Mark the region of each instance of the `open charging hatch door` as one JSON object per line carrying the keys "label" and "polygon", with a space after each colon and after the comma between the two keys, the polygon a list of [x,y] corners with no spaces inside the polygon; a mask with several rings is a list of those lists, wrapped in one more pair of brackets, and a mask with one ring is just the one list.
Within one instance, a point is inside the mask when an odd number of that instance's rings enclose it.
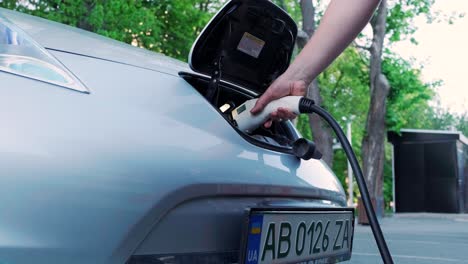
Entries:
{"label": "open charging hatch door", "polygon": [[[280,76],[289,66],[294,49],[297,33],[297,26],[293,19],[283,10],[268,0],[232,0],[227,2],[206,26],[193,44],[189,57],[189,65],[192,70],[204,76],[208,76],[210,80],[205,89],[199,89],[206,99],[226,117],[233,126],[238,127],[227,109],[231,110],[252,98],[227,98],[228,93],[235,97],[234,92],[226,92],[226,85],[231,85],[247,91],[253,96],[260,96],[276,78]],[[298,146],[308,145],[297,143],[298,136],[290,124],[283,123],[274,131],[242,131],[241,135],[250,142],[265,148],[294,155],[293,144],[296,142],[296,149],[304,150]],[[190,80],[193,86],[198,85],[189,74],[183,73],[184,78]],[[308,158],[317,158],[318,155],[304,155]]]}
{"label": "open charging hatch door", "polygon": [[221,80],[241,86],[257,94],[262,94],[268,87],[270,83],[286,70],[290,62],[297,34],[297,26],[290,16],[277,6],[267,0],[233,0],[226,3],[222,9],[213,17],[196,40],[189,56],[189,65],[193,71],[210,76],[217,81]]}

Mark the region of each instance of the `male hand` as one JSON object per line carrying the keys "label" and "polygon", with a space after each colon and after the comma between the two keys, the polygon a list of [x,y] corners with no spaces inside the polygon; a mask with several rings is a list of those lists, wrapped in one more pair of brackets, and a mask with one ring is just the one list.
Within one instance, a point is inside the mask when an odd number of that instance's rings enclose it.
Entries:
{"label": "male hand", "polygon": [[[261,112],[268,103],[272,101],[283,97],[292,95],[297,96],[304,96],[306,92],[307,87],[305,81],[301,80],[292,80],[282,74],[281,76],[276,79],[258,100],[255,105],[251,110],[251,113],[255,115],[256,114]],[[263,125],[267,128],[271,127],[273,121],[288,119],[290,120],[296,118],[296,114],[285,108],[279,108],[270,114],[270,119]]]}

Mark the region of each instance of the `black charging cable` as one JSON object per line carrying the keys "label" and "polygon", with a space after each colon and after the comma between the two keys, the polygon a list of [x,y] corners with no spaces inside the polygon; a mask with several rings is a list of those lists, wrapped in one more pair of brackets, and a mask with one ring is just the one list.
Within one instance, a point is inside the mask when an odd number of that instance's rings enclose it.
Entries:
{"label": "black charging cable", "polygon": [[344,150],[353,170],[361,195],[362,199],[369,221],[375,239],[383,261],[386,264],[393,264],[393,261],[379,224],[370,199],[368,190],[360,167],[354,152],[347,138],[337,121],[326,111],[322,108],[316,105],[314,101],[305,97],[300,99],[299,106],[299,111],[302,113],[315,113],[325,120],[331,127],[337,136]]}

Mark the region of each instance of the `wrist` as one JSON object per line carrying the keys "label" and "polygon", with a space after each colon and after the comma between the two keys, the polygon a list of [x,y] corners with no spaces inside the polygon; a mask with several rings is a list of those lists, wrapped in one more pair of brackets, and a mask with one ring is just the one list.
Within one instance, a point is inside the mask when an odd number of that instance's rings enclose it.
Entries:
{"label": "wrist", "polygon": [[292,63],[285,73],[283,74],[286,79],[293,81],[302,81],[305,83],[306,87],[311,83],[314,78],[306,68],[296,65],[296,63]]}

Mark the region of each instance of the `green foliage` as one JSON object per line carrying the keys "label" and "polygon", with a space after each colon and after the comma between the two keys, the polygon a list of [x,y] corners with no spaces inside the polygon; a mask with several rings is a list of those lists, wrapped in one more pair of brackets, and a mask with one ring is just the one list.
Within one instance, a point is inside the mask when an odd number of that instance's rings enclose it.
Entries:
{"label": "green foliage", "polygon": [[385,149],[384,175],[383,184],[383,191],[384,201],[385,205],[384,206],[386,210],[390,210],[391,209],[390,204],[391,201],[393,201],[393,183],[392,162],[392,147],[390,143],[386,142]]}
{"label": "green foliage", "polygon": [[297,117],[297,122],[296,127],[303,137],[311,140],[313,139],[309,123],[309,120],[308,115],[304,114],[302,114]]}
{"label": "green foliage", "polygon": [[193,42],[197,36],[209,20],[213,14],[221,5],[221,1],[199,0],[160,0],[158,1],[150,1],[151,7],[155,12],[156,19],[162,23],[160,41],[155,42],[151,49],[156,51],[179,59],[186,60]]}
{"label": "green foliage", "polygon": [[440,106],[436,106],[430,109],[425,113],[426,117],[424,121],[425,124],[427,129],[446,130],[450,130],[454,128],[455,126],[456,121],[456,117],[447,110],[440,107]]}
{"label": "green foliage", "polygon": [[1,0],[0,3],[0,7],[6,8],[9,9],[18,10],[18,9],[20,5],[19,1],[15,0]]}
{"label": "green foliage", "polygon": [[346,186],[346,191],[348,187],[347,175],[348,171],[347,162],[347,158],[343,150],[337,150],[339,151],[335,151],[333,167],[333,170],[337,176],[337,177],[342,185]]}
{"label": "green foliage", "polygon": [[296,22],[297,23],[299,28],[302,26],[302,18],[301,9],[299,1],[295,0],[273,0],[274,3],[285,10]]}
{"label": "green foliage", "polygon": [[[418,29],[414,26],[413,19],[419,15],[423,14],[427,16],[430,16],[431,7],[435,0],[401,0],[399,1],[391,1],[389,8],[389,13],[387,17],[387,26],[386,30],[389,40],[392,42],[403,40],[405,36],[410,36]],[[416,43],[415,39],[412,39],[412,42]]]}
{"label": "green foliage", "polygon": [[427,129],[444,130],[456,130],[462,132],[466,136],[468,136],[468,112],[466,111],[462,113],[455,114],[450,112],[446,109],[442,108],[440,105],[436,105],[427,109],[424,114],[424,122],[425,126],[423,128]]}
{"label": "green foliage", "polygon": [[368,107],[369,100],[368,91],[368,76],[367,59],[362,57],[355,48],[351,47],[343,52],[318,78],[322,96],[324,100],[323,106],[329,110],[333,115],[340,118],[354,116],[358,117],[365,113]]}
{"label": "green foliage", "polygon": [[112,38],[129,43],[136,43],[136,45],[143,47],[151,48],[151,44],[159,41],[161,32],[161,22],[154,15],[152,10],[144,6],[142,2],[138,0],[133,0],[124,2],[117,0],[110,0],[108,1],[97,1],[87,17],[85,23],[89,25],[91,30],[99,34]]}
{"label": "green foliage", "polygon": [[391,88],[387,101],[387,113],[386,117],[387,129],[398,132],[401,128],[407,127],[416,128],[424,127],[424,116],[426,111],[429,107],[428,103],[434,95],[433,87],[438,85],[439,83],[430,84],[422,82],[420,78],[420,70],[413,67],[410,63],[395,55],[384,59],[382,69],[390,84]]}
{"label": "green foliage", "polygon": [[461,132],[466,136],[468,136],[468,112],[461,113],[463,114],[458,115],[456,119],[457,119],[456,126],[457,130]]}

